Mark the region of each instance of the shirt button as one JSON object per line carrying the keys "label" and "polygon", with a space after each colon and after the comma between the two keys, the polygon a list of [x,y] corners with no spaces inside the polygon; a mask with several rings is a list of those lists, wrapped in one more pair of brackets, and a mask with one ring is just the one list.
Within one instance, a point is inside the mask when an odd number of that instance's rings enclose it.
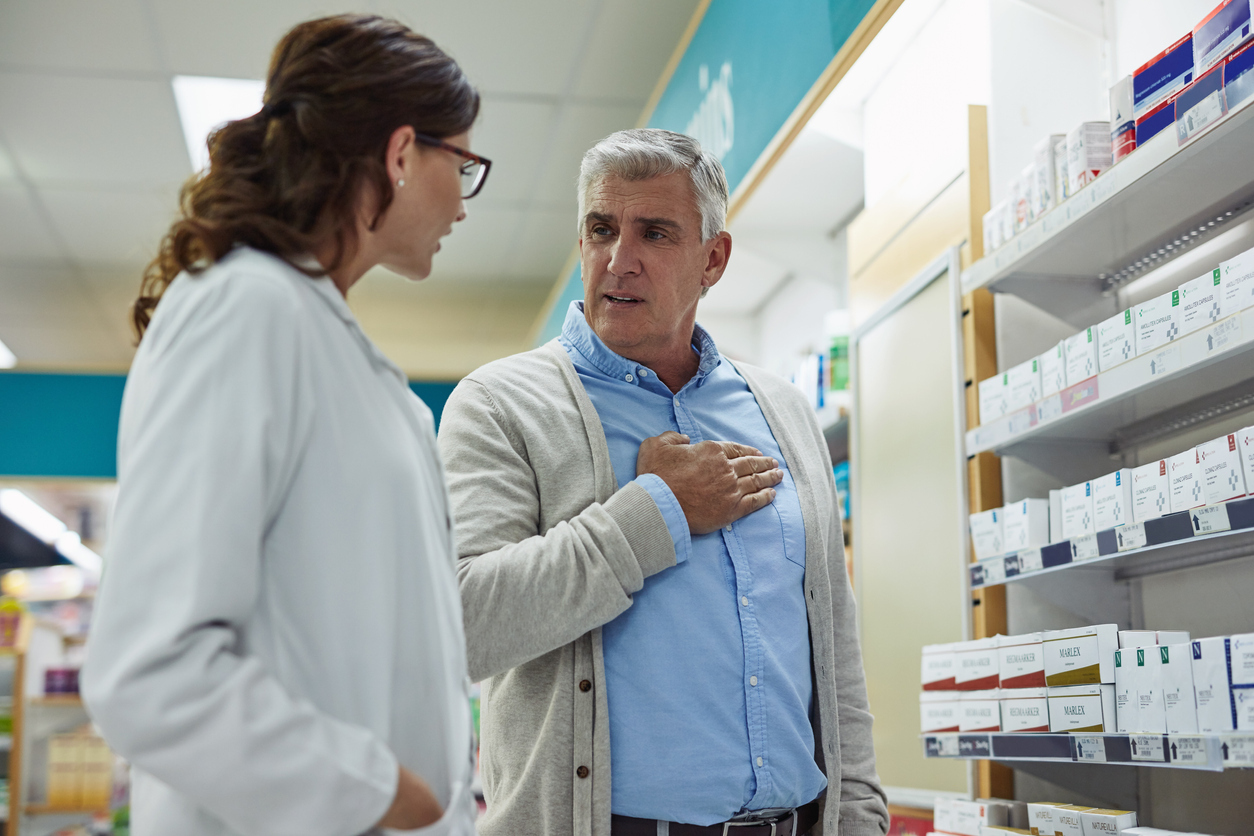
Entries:
{"label": "shirt button", "polygon": [[580,691],[585,692],[589,692],[592,688],[592,683],[588,680],[584,679],[579,683],[579,687]]}
{"label": "shirt button", "polygon": [[749,602],[749,600],[746,596],[742,596],[741,601],[742,606],[748,606]]}
{"label": "shirt button", "polygon": [[750,679],[750,685],[756,687],[758,680],[756,676],[751,676]]}
{"label": "shirt button", "polygon": [[632,374],[628,373],[625,376],[625,380],[628,382],[632,382],[634,379]]}
{"label": "shirt button", "polygon": [[732,532],[732,526],[733,525],[729,524],[725,527],[725,531],[729,533]]}
{"label": "shirt button", "polygon": [[581,779],[587,778],[590,772],[589,768],[581,765],[577,768],[576,772],[577,776]]}
{"label": "shirt button", "polygon": [[757,757],[756,760],[756,764],[759,768],[763,766],[763,760],[761,757]]}

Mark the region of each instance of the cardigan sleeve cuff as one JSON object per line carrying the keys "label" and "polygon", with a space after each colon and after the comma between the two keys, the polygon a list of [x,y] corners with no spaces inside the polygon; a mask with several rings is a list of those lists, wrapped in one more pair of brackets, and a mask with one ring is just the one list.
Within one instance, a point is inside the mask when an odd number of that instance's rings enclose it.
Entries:
{"label": "cardigan sleeve cuff", "polygon": [[667,520],[652,494],[636,480],[617,491],[602,507],[616,523],[630,547],[644,578],[676,565],[676,543]]}
{"label": "cardigan sleeve cuff", "polygon": [[669,486],[656,474],[649,473],[638,476],[635,481],[648,492],[657,505],[667,526],[675,551],[676,563],[684,563],[691,555],[691,538],[685,514]]}

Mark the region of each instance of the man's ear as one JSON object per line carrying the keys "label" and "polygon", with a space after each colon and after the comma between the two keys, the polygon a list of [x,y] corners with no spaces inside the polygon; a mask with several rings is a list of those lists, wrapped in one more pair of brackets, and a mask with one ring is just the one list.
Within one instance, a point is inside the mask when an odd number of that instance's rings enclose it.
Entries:
{"label": "man's ear", "polygon": [[732,238],[727,231],[722,231],[704,245],[707,249],[707,258],[702,279],[702,286],[707,289],[714,286],[721,278],[726,269],[730,258],[732,247]]}

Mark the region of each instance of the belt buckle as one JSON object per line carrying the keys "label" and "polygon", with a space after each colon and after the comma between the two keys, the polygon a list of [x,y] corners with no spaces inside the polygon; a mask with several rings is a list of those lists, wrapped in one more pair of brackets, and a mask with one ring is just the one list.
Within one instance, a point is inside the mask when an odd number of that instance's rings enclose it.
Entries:
{"label": "belt buckle", "polygon": [[724,823],[722,836],[728,836],[729,827],[755,827],[768,824],[771,826],[770,836],[782,836],[778,831],[778,825],[791,815],[793,819],[792,836],[796,836],[797,821],[796,808],[786,813],[774,816],[753,819],[729,820]]}

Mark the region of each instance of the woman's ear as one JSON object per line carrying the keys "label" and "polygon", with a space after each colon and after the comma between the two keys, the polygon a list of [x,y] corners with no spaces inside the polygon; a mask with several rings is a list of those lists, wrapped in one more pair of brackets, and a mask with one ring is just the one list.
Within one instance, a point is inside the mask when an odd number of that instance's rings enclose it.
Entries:
{"label": "woman's ear", "polygon": [[397,128],[390,136],[385,154],[385,163],[388,175],[394,186],[401,187],[406,179],[411,175],[411,162],[408,158],[408,153],[415,145],[415,130],[410,126],[406,125]]}

